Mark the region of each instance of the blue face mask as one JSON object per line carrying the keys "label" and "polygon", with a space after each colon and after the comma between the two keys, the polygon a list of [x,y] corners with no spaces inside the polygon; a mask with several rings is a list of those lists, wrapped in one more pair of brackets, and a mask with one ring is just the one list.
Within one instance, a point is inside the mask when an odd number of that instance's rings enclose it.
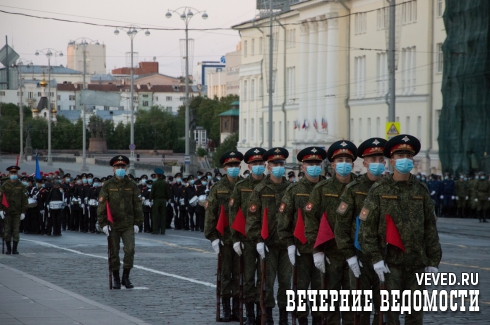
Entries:
{"label": "blue face mask", "polygon": [[98,187],[100,185],[98,184],[100,183],[97,182],[93,183],[93,185],[94,187]]}
{"label": "blue face mask", "polygon": [[151,189],[152,187],[152,185],[148,185],[148,188]]}
{"label": "blue face mask", "polygon": [[467,181],[467,178],[464,178],[464,181]]}
{"label": "blue face mask", "polygon": [[83,178],[82,180],[83,184],[86,184],[87,183],[87,179]]}
{"label": "blue face mask", "polygon": [[28,186],[28,182],[23,181],[22,183],[24,186]]}
{"label": "blue face mask", "polygon": [[93,179],[91,178],[89,178],[88,180],[87,178],[88,184],[92,184],[93,183]]}
{"label": "blue face mask", "polygon": [[373,176],[377,177],[381,175],[385,170],[385,165],[381,163],[370,163],[369,166],[369,171]]}
{"label": "blue face mask", "polygon": [[207,177],[208,180],[211,180],[212,178],[211,174],[210,176],[209,174]]}
{"label": "blue face mask", "polygon": [[125,176],[126,174],[126,173],[125,169],[116,169],[115,173],[117,177],[121,178]]}
{"label": "blue face mask", "polygon": [[181,183],[182,182],[181,178],[177,178],[176,181],[177,183]]}
{"label": "blue face mask", "polygon": [[265,171],[265,166],[261,165],[257,166],[252,166],[252,173],[257,176],[262,176]]}
{"label": "blue face mask", "polygon": [[238,177],[240,169],[239,167],[228,167],[227,170],[228,175],[232,178],[234,178]]}
{"label": "blue face mask", "polygon": [[272,175],[277,178],[278,178],[282,177],[285,173],[285,167],[281,166],[276,166],[278,167],[272,167]]}
{"label": "blue face mask", "polygon": [[18,175],[10,175],[10,180],[17,180],[18,179]]}
{"label": "blue face mask", "polygon": [[352,163],[342,162],[338,162],[340,163],[336,163],[336,169],[335,167],[336,173],[337,173],[341,176],[344,177],[348,176],[351,173],[352,169]]}
{"label": "blue face mask", "polygon": [[153,178],[152,180],[154,183],[157,179],[158,178]]}
{"label": "blue face mask", "polygon": [[222,177],[218,176],[216,178],[218,181],[222,179],[220,178]]}
{"label": "blue face mask", "polygon": [[306,171],[307,174],[311,177],[315,178],[319,176],[321,172],[322,169],[321,166],[307,166]]}
{"label": "blue face mask", "polygon": [[203,181],[201,182],[203,186],[206,186],[207,185],[207,181]]}
{"label": "blue face mask", "polygon": [[482,180],[485,180],[485,176],[480,176],[481,181]]}
{"label": "blue face mask", "polygon": [[142,179],[141,182],[141,184],[145,185],[146,183],[146,179]]}
{"label": "blue face mask", "polygon": [[70,182],[70,178],[66,178],[65,181],[66,183]]}
{"label": "blue face mask", "polygon": [[412,160],[407,158],[396,159],[395,169],[400,173],[403,174],[407,174],[413,169],[414,165]]}
{"label": "blue face mask", "polygon": [[82,181],[81,180],[77,180],[77,184],[80,185],[82,184]]}
{"label": "blue face mask", "polygon": [[190,181],[190,185],[194,185],[195,181],[196,180],[190,180],[189,183]]}

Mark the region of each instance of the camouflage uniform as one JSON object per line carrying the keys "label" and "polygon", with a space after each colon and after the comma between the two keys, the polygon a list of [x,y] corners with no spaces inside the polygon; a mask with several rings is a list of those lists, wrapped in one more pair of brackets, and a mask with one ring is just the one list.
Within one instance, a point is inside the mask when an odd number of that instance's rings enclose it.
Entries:
{"label": "camouflage uniform", "polygon": [[[335,229],[335,237],[339,249],[344,255],[345,260],[356,255],[359,261],[362,266],[359,278],[359,290],[372,290],[374,307],[378,311],[380,306],[379,283],[379,279],[377,275],[374,271],[372,263],[362,252],[355,248],[356,219],[359,215],[364,202],[370,189],[375,182],[370,180],[367,174],[364,174],[347,185],[340,199],[341,203],[336,211],[337,215]],[[370,325],[370,312],[362,312],[360,322],[363,325]],[[356,289],[356,278],[353,272],[349,271],[351,289]],[[379,321],[376,313],[372,324],[378,324]],[[358,233],[358,240],[362,234]]]}
{"label": "camouflage uniform", "polygon": [[18,180],[13,182],[10,180],[6,180],[0,188],[0,201],[5,193],[9,208],[4,207],[0,202],[0,210],[5,211],[5,218],[3,222],[4,231],[3,236],[4,240],[9,243],[13,240],[14,243],[18,243],[20,239],[19,233],[20,221],[20,217],[22,213],[26,214],[28,202],[28,195],[26,187]]}
{"label": "camouflage uniform", "polygon": [[129,177],[125,176],[124,178],[120,179],[113,177],[105,182],[100,192],[97,213],[99,226],[102,228],[108,225],[106,203],[108,201],[114,223],[110,225],[111,230],[109,238],[112,244],[111,253],[111,264],[112,270],[119,270],[120,264],[119,252],[121,238],[123,242],[124,257],[123,264],[123,269],[131,269],[133,266],[135,241],[134,236],[134,225],[140,226],[143,221],[143,216],[140,192],[137,186]]}
{"label": "camouflage uniform", "polygon": [[[439,241],[434,210],[434,204],[425,185],[419,182],[411,174],[408,182],[396,182],[390,174],[372,186],[364,202],[360,217],[362,221],[361,228],[361,246],[364,254],[374,263],[384,260],[391,273],[385,273],[385,284],[387,290],[424,290],[423,285],[419,286],[416,280],[416,274],[424,271],[426,266],[438,267],[441,259],[442,253]],[[406,251],[405,252],[394,246],[386,244],[386,215],[390,215],[397,228]],[[405,314],[405,322],[412,324],[423,324],[423,312],[411,310],[411,314]],[[387,311],[388,324],[399,324],[399,312],[393,311]]]}
{"label": "camouflage uniform", "polygon": [[[305,230],[308,241],[315,244],[322,214],[326,212],[329,225],[334,231],[336,223],[336,211],[340,203],[340,197],[344,190],[347,184],[341,183],[335,176],[330,179],[320,182],[314,188],[309,198],[307,207],[305,209],[306,214],[305,223]],[[327,290],[350,290],[349,273],[349,267],[342,252],[338,248],[335,240],[331,240],[313,249],[313,254],[319,252],[325,252],[325,256],[329,258],[330,264],[325,265],[326,275],[328,281],[327,286]],[[329,324],[340,324],[341,317],[337,301],[335,312],[327,312],[327,320]],[[342,312],[342,324],[352,324],[354,314],[351,312]],[[351,182],[355,179],[356,175],[351,173]]]}
{"label": "camouflage uniform", "polygon": [[166,205],[167,201],[171,198],[169,187],[166,181],[162,179],[158,178],[152,185],[150,196],[150,200],[153,200],[152,215],[152,230],[153,234],[159,234],[161,228],[161,234],[164,235],[166,228]]}
{"label": "camouflage uniform", "polygon": [[211,242],[220,238],[224,245],[220,245],[220,251],[222,255],[221,276],[221,294],[223,298],[230,298],[234,295],[238,294],[239,266],[239,258],[233,248],[233,243],[231,235],[230,227],[226,227],[223,238],[216,228],[220,213],[220,207],[224,206],[226,211],[228,206],[231,194],[236,183],[229,180],[225,175],[220,181],[214,184],[207,199],[205,217],[204,234]]}
{"label": "camouflage uniform", "polygon": [[[278,231],[279,239],[285,242],[287,247],[295,245],[301,256],[296,256],[297,278],[297,290],[308,290],[311,283],[311,290],[321,290],[321,272],[314,266],[312,253],[314,242],[309,241],[303,245],[293,234],[296,226],[298,215],[298,209],[301,209],[303,217],[305,214],[304,207],[306,206],[311,192],[316,184],[308,180],[307,177],[304,177],[297,182],[291,184],[287,189],[282,199],[282,203],[278,217]],[[305,311],[297,311],[296,313],[298,318],[307,317],[309,313],[309,306]],[[320,311],[312,312],[312,316],[316,318],[322,316]],[[321,305],[318,298],[317,306]]]}
{"label": "camouflage uniform", "polygon": [[[243,282],[244,290],[244,299],[246,303],[252,302],[259,303],[260,301],[260,282],[261,278],[260,257],[257,252],[254,244],[249,238],[230,228],[231,231],[233,243],[240,242],[245,246],[242,250],[244,266],[244,277]],[[249,205],[249,199],[253,189],[263,180],[261,179],[257,180],[251,176],[237,182],[232,193],[230,201],[229,215],[230,225],[232,225],[234,221],[239,208],[241,208],[244,215],[246,218]]]}
{"label": "camouflage uniform", "polygon": [[274,283],[277,275],[279,285],[277,295],[277,303],[279,308],[286,308],[287,303],[286,296],[286,290],[290,289],[291,271],[291,264],[288,257],[287,247],[284,241],[279,239],[278,232],[278,217],[277,213],[284,193],[286,189],[290,184],[284,176],[281,183],[273,183],[268,174],[262,182],[255,187],[250,197],[246,220],[247,220],[246,229],[247,236],[256,244],[264,241],[261,236],[261,232],[264,209],[268,208],[268,231],[269,235],[264,244],[268,247],[268,253],[266,250],[266,295],[265,304],[267,308],[271,308],[275,307],[274,291]]}

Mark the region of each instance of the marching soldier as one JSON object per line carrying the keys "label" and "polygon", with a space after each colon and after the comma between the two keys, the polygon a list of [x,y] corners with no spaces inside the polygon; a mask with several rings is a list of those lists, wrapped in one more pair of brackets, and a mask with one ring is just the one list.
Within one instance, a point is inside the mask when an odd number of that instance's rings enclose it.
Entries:
{"label": "marching soldier", "polygon": [[[10,180],[5,181],[0,187],[0,212],[0,216],[3,221],[3,231],[4,229],[3,237],[6,243],[7,250],[5,254],[19,254],[17,249],[20,238],[19,233],[20,221],[24,219],[28,204],[26,187],[18,180],[18,172],[21,168],[17,166],[11,166],[7,168]],[[3,204],[3,195],[6,199],[7,206]],[[11,245],[13,239],[13,248]]]}
{"label": "marching soldier", "polygon": [[52,233],[53,236],[61,236],[61,219],[62,205],[55,207],[50,205],[51,202],[57,202],[62,203],[64,200],[64,195],[63,191],[60,187],[61,184],[55,181],[52,185],[53,187],[47,196],[46,204],[48,211],[48,221],[47,234],[49,237]]}
{"label": "marching soldier", "polygon": [[[318,269],[314,266],[312,253],[313,249],[313,243],[308,243],[304,234],[304,210],[311,192],[316,184],[321,180],[322,162],[327,158],[327,153],[322,147],[308,147],[297,153],[297,160],[302,163],[301,170],[305,173],[305,177],[289,186],[284,194],[279,211],[278,222],[278,229],[279,239],[285,241],[288,248],[288,253],[291,264],[297,268],[297,290],[308,290],[311,284],[311,290],[321,290],[321,275]],[[308,325],[308,319],[309,307],[304,311],[298,311],[296,312],[300,325]],[[321,312],[317,311],[312,312],[313,321],[312,325],[321,325]],[[320,302],[318,298],[317,305],[318,307]],[[296,228],[301,234],[297,233]]]}
{"label": "marching soldier", "polygon": [[73,223],[71,223],[73,226],[72,231],[79,231],[82,226],[81,226],[83,219],[83,212],[82,208],[83,198],[84,193],[83,190],[83,182],[81,178],[81,175],[77,175],[75,179],[76,183],[74,186],[73,191],[71,206],[72,206],[71,213],[73,219]]}
{"label": "marching soldier", "polygon": [[[361,243],[362,253],[373,263],[373,267],[381,282],[385,284],[387,290],[423,290],[423,284],[418,284],[416,275],[422,273],[437,273],[442,254],[437,231],[434,204],[430,197],[427,187],[416,179],[410,172],[413,167],[413,158],[419,151],[421,146],[418,139],[410,135],[403,134],[394,137],[388,141],[384,148],[384,156],[390,159],[390,163],[394,168],[394,174],[386,177],[372,186],[360,212],[361,228]],[[423,324],[423,311],[412,310],[405,314],[405,324]],[[387,313],[387,324],[399,324],[399,312],[390,310]],[[389,305],[393,305],[392,299]]]}
{"label": "marching soldier", "polygon": [[[205,237],[211,241],[213,249],[217,254],[222,254],[221,277],[222,281],[221,286],[221,293],[223,314],[222,321],[227,322],[232,319],[238,320],[238,309],[239,305],[238,300],[239,263],[238,258],[233,248],[233,243],[229,226],[225,226],[228,222],[226,212],[234,186],[239,179],[240,167],[240,163],[243,159],[243,154],[237,151],[228,151],[220,157],[220,162],[224,167],[226,174],[224,178],[213,186],[206,201],[206,206],[204,232]],[[233,318],[231,315],[230,299],[234,296],[233,311]],[[220,223],[220,217],[223,218]]]}
{"label": "marching soldier", "polygon": [[96,231],[97,214],[98,204],[96,205],[91,202],[98,202],[99,195],[101,191],[102,186],[101,185],[101,181],[98,177],[94,177],[96,178],[93,178],[93,186],[91,189],[89,196],[88,205],[88,209],[87,209],[89,216],[89,229],[90,233],[95,233]]}
{"label": "marching soldier", "polygon": [[479,222],[487,222],[486,217],[486,213],[489,207],[490,193],[490,183],[486,179],[484,172],[480,172],[479,179],[475,183],[476,208],[479,220]]}
{"label": "marching soldier", "polygon": [[[139,230],[139,226],[143,221],[143,216],[141,204],[140,193],[136,185],[130,178],[126,176],[126,170],[129,164],[129,159],[125,156],[120,155],[111,159],[110,164],[114,169],[115,176],[105,183],[101,190],[99,198],[99,203],[97,212],[99,225],[102,227],[104,233],[110,237],[111,246],[111,268],[113,271],[113,289],[120,289],[122,283],[127,289],[134,288],[129,278],[130,271],[133,266],[135,241],[135,235]],[[120,244],[121,238],[124,246],[123,274],[121,282],[119,277],[120,260],[119,256]],[[108,214],[107,207],[109,207],[113,222],[108,219]]]}
{"label": "marching soldier", "polygon": [[182,177],[181,173],[178,173],[174,175],[175,182],[172,186],[171,193],[172,191],[172,198],[174,205],[174,230],[178,230],[182,229],[181,224],[183,220],[180,220],[184,217],[181,215],[179,215],[180,208],[179,195],[182,180],[181,176]]}
{"label": "marching soldier", "polygon": [[152,187],[151,191],[150,198],[153,202],[152,213],[152,234],[158,234],[161,232],[162,236],[165,234],[166,218],[166,203],[171,197],[169,192],[169,188],[167,183],[164,179],[164,171],[160,168],[155,168],[154,172],[155,172],[157,179],[156,181],[152,183]]}
{"label": "marching soldier", "polygon": [[[261,315],[260,302],[261,275],[260,260],[254,244],[249,238],[232,228],[231,230],[233,242],[233,247],[238,255],[243,255],[243,293],[246,309],[246,316],[247,318],[246,325],[253,325],[260,320]],[[245,217],[249,207],[249,199],[254,188],[264,179],[265,163],[263,159],[263,155],[267,150],[260,148],[252,148],[244,154],[244,162],[248,164],[248,168],[251,172],[251,176],[242,180],[238,181],[234,188],[229,204],[230,208],[229,213],[230,225],[234,222],[237,214],[240,208]],[[256,305],[257,316],[255,319],[254,304]]]}
{"label": "marching soldier", "polygon": [[[249,200],[249,207],[247,214],[246,233],[250,240],[256,244],[256,248],[262,259],[266,259],[266,294],[265,301],[267,324],[274,324],[272,312],[276,304],[274,296],[274,281],[278,278],[277,304],[279,308],[279,324],[283,325],[287,324],[286,297],[286,290],[290,289],[291,270],[291,264],[288,259],[288,253],[286,242],[280,239],[278,233],[278,213],[282,198],[287,188],[291,183],[286,179],[284,164],[289,155],[287,149],[283,148],[271,148],[263,154],[263,160],[267,161],[267,169],[269,173],[262,182],[255,186]],[[263,233],[267,233],[266,238],[263,238]],[[261,231],[263,229],[267,231]]]}
{"label": "marching soldier", "polygon": [[33,201],[33,204],[27,209],[26,214],[26,218],[24,221],[25,225],[24,227],[24,231],[26,234],[31,233],[37,234],[36,226],[38,222],[38,215],[39,213],[37,205],[37,197],[38,189],[34,180],[31,176],[28,179],[28,185],[26,189],[28,193],[28,203]]}
{"label": "marching soldier", "polygon": [[[336,211],[337,215],[337,222],[335,226],[335,236],[338,247],[342,252],[351,270],[350,274],[350,284],[352,289],[365,290],[372,290],[375,310],[378,311],[380,306],[379,283],[379,279],[375,273],[370,260],[366,258],[358,241],[359,237],[360,225],[359,214],[362,208],[363,203],[370,189],[377,181],[381,180],[385,167],[385,159],[383,155],[383,150],[387,140],[380,138],[372,138],[365,141],[358,147],[357,156],[364,159],[363,166],[367,168],[367,172],[356,179],[347,185],[344,192],[341,197],[341,202]],[[360,316],[360,324],[365,325],[370,325],[370,312],[362,312]],[[378,313],[376,313],[372,324],[379,324]],[[356,280],[359,284],[359,287],[356,286]]]}
{"label": "marching soldier", "polygon": [[459,181],[455,182],[455,195],[457,210],[457,217],[461,218],[465,218],[465,210],[466,204],[468,197],[468,185],[466,180],[465,179],[464,175],[460,175],[460,177]]}
{"label": "marching soldier", "polygon": [[[306,235],[309,243],[314,243],[313,254],[314,264],[322,273],[326,273],[327,284],[323,283],[327,290],[350,290],[349,267],[342,252],[338,247],[337,243],[332,233],[335,228],[338,221],[336,217],[336,211],[340,203],[340,197],[346,186],[357,178],[352,172],[353,164],[357,157],[357,148],[352,142],[345,140],[341,140],[333,143],[329,148],[327,152],[327,157],[335,171],[335,175],[330,179],[318,183],[314,188],[305,207],[306,221],[305,219]],[[352,324],[354,313],[349,311],[340,313],[338,301],[335,306],[335,311],[326,312],[327,320],[329,324],[339,324],[342,317],[342,324]],[[322,241],[317,242],[321,222],[325,222],[330,229],[331,236],[324,238],[323,235],[319,238]],[[325,258],[327,262],[325,266]]]}
{"label": "marching soldier", "polygon": [[[196,220],[196,231],[200,231],[202,232],[204,231],[204,227],[205,211],[204,206],[198,203],[195,208]],[[205,176],[201,176],[201,180],[196,180],[195,184],[196,188],[196,194],[198,197],[204,194],[207,198],[207,196],[205,192],[206,189],[207,179]]]}
{"label": "marching soldier", "polygon": [[175,229],[171,226],[172,220],[174,220],[174,208],[172,192],[173,178],[172,176],[168,176],[166,179],[169,193],[170,197],[167,201],[166,208],[166,229]]}
{"label": "marching soldier", "polygon": [[151,188],[154,182],[150,179],[145,181],[140,190],[141,192],[142,200],[143,204],[142,208],[144,217],[144,222],[143,226],[145,234],[146,233],[150,233],[151,231],[151,226],[152,222],[151,217],[152,205],[150,197],[151,193]]}
{"label": "marching soldier", "polygon": [[61,184],[61,189],[62,189],[64,193],[65,205],[62,211],[62,230],[65,231],[68,229],[70,230],[71,226],[69,222],[71,217],[70,216],[70,210],[69,205],[71,201],[72,189],[70,185],[71,177],[70,173],[65,173],[63,177]]}
{"label": "marching soldier", "polygon": [[453,201],[455,198],[455,186],[454,181],[451,176],[447,173],[446,173],[444,177],[444,179],[441,183],[442,191],[441,195],[442,205],[443,203],[442,212],[442,217],[451,217],[452,215],[453,205]]}

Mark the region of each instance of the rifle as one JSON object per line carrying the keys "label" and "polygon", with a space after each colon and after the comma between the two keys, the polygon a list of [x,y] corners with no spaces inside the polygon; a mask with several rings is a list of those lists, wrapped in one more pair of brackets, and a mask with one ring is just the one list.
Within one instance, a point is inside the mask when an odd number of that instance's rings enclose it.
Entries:
{"label": "rifle", "polygon": [[239,300],[240,298],[239,305],[239,317],[240,325],[243,325],[243,315],[244,295],[243,289],[244,269],[244,260],[243,253],[241,254],[239,258]]}
{"label": "rifle", "polygon": [[108,252],[108,260],[109,278],[108,276],[109,282],[109,289],[111,290],[113,289],[112,284],[112,276],[111,259],[111,245],[110,236],[107,236]]}
{"label": "rifle", "polygon": [[[292,289],[296,297],[297,287],[297,260],[294,266],[293,266],[292,285]],[[296,311],[294,311],[291,313],[292,319],[292,325],[296,325]],[[295,251],[295,256],[297,256],[297,248]]]}
{"label": "rifle", "polygon": [[261,325],[265,325],[266,319],[265,297],[266,295],[266,262],[265,257],[263,260],[262,258],[261,273],[262,271],[261,278],[261,292],[260,297],[261,317]]}
{"label": "rifle", "polygon": [[216,294],[216,322],[220,322],[221,321],[220,316],[220,303],[221,297],[220,293],[221,289],[221,266],[222,258],[221,249],[219,253],[218,252],[217,272],[216,277],[217,275]]}

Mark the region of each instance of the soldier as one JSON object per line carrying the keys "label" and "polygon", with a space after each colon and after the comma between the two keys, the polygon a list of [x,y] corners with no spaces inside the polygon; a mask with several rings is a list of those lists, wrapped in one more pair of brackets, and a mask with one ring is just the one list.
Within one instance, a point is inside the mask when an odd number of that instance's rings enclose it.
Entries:
{"label": "soldier", "polygon": [[84,193],[83,192],[83,187],[81,175],[77,175],[75,178],[75,184],[73,188],[71,206],[71,213],[73,221],[71,224],[73,225],[71,230],[76,231],[80,231],[82,221],[83,213],[81,205],[83,198]]}
{"label": "soldier", "polygon": [[455,198],[455,186],[454,181],[451,176],[447,173],[446,173],[444,177],[444,179],[441,183],[442,190],[441,197],[440,197],[442,201],[443,206],[442,209],[442,217],[452,217],[453,215],[452,211],[453,209],[453,201]]}
{"label": "soldier", "polygon": [[[239,256],[243,254],[243,293],[246,309],[246,325],[254,325],[256,321],[260,322],[261,311],[260,306],[261,271],[260,264],[260,257],[257,252],[254,243],[247,237],[232,228],[231,231],[233,242],[233,247]],[[230,208],[229,213],[230,225],[234,223],[237,214],[240,208],[245,217],[249,207],[249,199],[253,190],[264,178],[265,164],[263,158],[263,154],[267,151],[262,148],[255,147],[247,151],[244,156],[244,162],[249,165],[247,170],[251,171],[252,176],[237,182],[232,193],[229,204]],[[255,319],[254,306],[256,304],[257,316]]]}
{"label": "soldier", "polygon": [[[418,284],[416,275],[422,273],[437,273],[442,254],[437,231],[434,204],[425,185],[417,181],[410,172],[413,167],[413,157],[420,151],[420,143],[418,139],[410,135],[403,134],[394,137],[388,141],[384,148],[384,156],[390,159],[390,163],[394,168],[394,174],[386,177],[373,185],[365,200],[360,214],[361,226],[361,242],[362,252],[373,262],[373,267],[381,282],[386,284],[386,290],[423,290],[423,284]],[[423,312],[412,310],[405,315],[405,324],[423,324]],[[399,312],[390,310],[387,313],[387,324],[399,324]],[[393,301],[389,304],[393,307]]]}
{"label": "soldier", "polygon": [[[111,159],[110,164],[114,169],[115,176],[105,183],[100,192],[98,210],[97,208],[98,221],[104,232],[110,238],[111,246],[111,268],[113,271],[113,289],[120,289],[122,283],[127,289],[134,288],[129,278],[130,271],[133,266],[135,241],[135,235],[139,230],[139,226],[143,221],[143,216],[139,191],[135,183],[126,176],[126,170],[129,164],[129,159],[125,156],[120,155]],[[123,274],[121,282],[119,276],[120,260],[119,256],[120,244],[121,238],[124,246]],[[113,222],[108,221],[108,213],[106,205],[109,206]]]}
{"label": "soldier", "polygon": [[182,215],[179,215],[180,205],[179,198],[179,194],[182,180],[181,175],[182,177],[181,173],[178,173],[174,175],[175,182],[172,186],[171,190],[172,196],[172,201],[174,205],[174,211],[175,209],[174,218],[174,230],[178,230],[182,229],[181,224]]}
{"label": "soldier", "polygon": [[98,198],[102,187],[101,182],[101,181],[98,177],[94,177],[96,178],[93,178],[93,186],[91,189],[89,196],[88,205],[88,209],[87,209],[89,216],[89,229],[90,233],[95,233],[96,231],[96,227],[98,202]]}
{"label": "soldier", "polygon": [[[7,250],[5,254],[19,254],[17,249],[19,240],[20,240],[19,231],[20,221],[24,220],[27,209],[28,201],[27,199],[28,195],[26,188],[18,179],[18,172],[21,168],[17,166],[11,166],[7,168],[10,180],[5,181],[0,187],[0,212],[0,216],[3,221],[3,231],[4,229],[3,237],[6,243]],[[4,194],[8,205],[8,206],[2,204]],[[13,247],[10,245],[13,239]]]}
{"label": "soldier", "polygon": [[[306,235],[308,242],[314,243],[313,254],[314,264],[322,273],[326,273],[327,283],[321,284],[328,290],[350,290],[349,267],[347,262],[343,253],[338,247],[333,235],[328,240],[321,243],[317,243],[317,238],[320,227],[321,219],[325,218],[332,232],[335,229],[337,221],[336,211],[340,203],[340,197],[346,186],[357,178],[352,172],[353,164],[357,157],[357,148],[352,142],[345,140],[340,140],[332,144],[327,151],[327,157],[335,171],[335,175],[331,179],[319,182],[314,188],[309,198],[308,203],[305,208],[306,220],[305,218]],[[339,308],[338,301],[335,304],[335,311],[326,312],[327,320],[329,324],[340,324],[341,317],[342,319],[342,324],[353,324],[353,312],[342,312],[342,317]],[[325,265],[325,258],[328,264],[329,265]]]}
{"label": "soldier", "polygon": [[38,213],[39,213],[37,205],[37,197],[38,189],[34,180],[31,176],[28,179],[28,185],[26,189],[28,193],[28,208],[26,212],[26,218],[24,221],[25,225],[24,229],[24,233],[28,234],[29,233],[37,233],[36,227],[38,220]]}
{"label": "soldier", "polygon": [[[278,223],[278,231],[279,239],[284,241],[288,248],[288,253],[291,264],[297,268],[297,290],[308,290],[311,284],[311,290],[321,290],[321,275],[318,269],[314,267],[312,254],[313,248],[313,243],[307,243],[304,228],[304,210],[311,192],[316,184],[321,180],[322,162],[327,157],[327,153],[322,147],[308,147],[297,153],[297,160],[302,163],[301,169],[306,175],[300,180],[290,185],[287,189],[282,199],[282,203],[279,210]],[[309,307],[304,311],[298,311],[296,312],[300,325],[308,324],[308,319]],[[312,312],[313,325],[321,325],[321,311]],[[320,305],[319,298],[316,306]],[[296,231],[297,228],[301,236]]]}
{"label": "soldier", "polygon": [[486,179],[484,172],[480,172],[479,179],[475,183],[475,193],[476,198],[475,198],[477,214],[478,214],[479,222],[487,222],[486,217],[486,212],[489,208],[490,192],[490,183]]}
{"label": "soldier", "polygon": [[64,195],[63,191],[60,187],[61,184],[55,181],[52,185],[53,187],[47,196],[46,203],[48,210],[48,225],[46,234],[50,236],[52,231],[52,236],[61,236],[61,214],[63,206],[61,205],[50,205],[51,202],[62,203],[64,200]]}
{"label": "soldier", "polygon": [[[367,290],[372,290],[375,310],[379,312],[380,300],[379,290],[380,290],[378,277],[374,271],[370,260],[365,257],[358,242],[360,225],[359,214],[367,194],[374,183],[380,180],[385,169],[385,160],[383,154],[383,149],[387,141],[381,138],[370,138],[362,143],[358,148],[357,152],[357,156],[363,158],[363,165],[367,170],[366,174],[362,175],[347,185],[344,192],[341,197],[341,202],[336,211],[337,217],[337,222],[334,230],[337,244],[339,248],[343,253],[346,260],[351,270],[349,274],[350,278],[350,284],[352,289]],[[360,316],[360,324],[365,325],[370,325],[370,312],[362,312]],[[378,324],[378,313],[376,313],[372,324]],[[360,287],[355,286],[357,281]]]}
{"label": "soldier", "polygon": [[189,175],[189,180],[186,187],[186,193],[187,197],[186,204],[186,208],[190,225],[189,224],[191,232],[192,231],[196,230],[196,224],[194,220],[195,210],[196,209],[195,205],[190,204],[190,200],[191,200],[195,197],[197,192],[194,183],[195,185],[195,180],[193,175]]}
{"label": "soldier", "polygon": [[161,230],[161,235],[165,235],[166,217],[166,203],[171,197],[169,190],[169,186],[165,180],[164,171],[160,168],[155,168],[154,171],[156,175],[157,179],[155,182],[152,182],[152,187],[151,191],[150,198],[153,202],[152,213],[152,234],[159,234]]}
{"label": "soldier", "polygon": [[[225,207],[229,207],[228,206],[233,189],[236,183],[239,179],[240,167],[240,163],[243,159],[243,154],[237,151],[229,151],[220,156],[220,164],[223,165],[226,172],[226,176],[212,187],[206,202],[206,206],[204,232],[205,237],[211,241],[214,251],[218,254],[222,254],[221,277],[221,290],[222,306],[223,312],[222,319],[225,323],[233,319],[238,321],[238,309],[239,305],[238,296],[239,264],[238,257],[235,253],[229,225],[217,229],[219,218],[229,218],[221,212],[227,213]],[[231,313],[230,300],[233,296],[233,317]],[[224,224],[229,223],[227,219]]]}
{"label": "soldier", "polygon": [[292,183],[296,181],[295,175],[294,171],[290,171],[289,173],[288,171],[288,181]]}
{"label": "soldier", "polygon": [[70,210],[69,206],[71,198],[72,191],[72,187],[70,185],[71,177],[70,173],[65,173],[67,174],[64,174],[60,185],[62,190],[63,190],[64,194],[65,205],[62,211],[62,219],[61,226],[63,231],[65,231],[70,228],[69,219],[70,221]]}
{"label": "soldier", "polygon": [[[202,232],[204,231],[204,227],[205,211],[204,206],[198,203],[195,208],[196,220],[196,231],[200,231]],[[196,191],[196,195],[199,197],[203,195],[207,196],[205,192],[206,190],[207,179],[204,175],[200,177],[202,178],[195,181]]]}
{"label": "soldier", "polygon": [[[288,253],[286,242],[280,239],[278,233],[278,213],[282,198],[287,188],[291,183],[286,179],[284,164],[289,155],[288,151],[284,148],[271,148],[263,154],[263,160],[267,162],[267,169],[269,173],[262,182],[255,186],[249,200],[249,208],[247,212],[246,234],[252,242],[256,244],[256,248],[262,259],[266,259],[266,294],[265,301],[267,324],[274,324],[272,312],[276,304],[274,297],[274,281],[278,278],[277,304],[279,308],[279,325],[287,324],[286,297],[286,290],[290,289],[291,270],[291,264],[288,259]],[[262,228],[267,229],[268,236],[263,238],[261,232]]]}
{"label": "soldier", "polygon": [[465,179],[464,175],[460,175],[459,181],[455,182],[455,195],[457,210],[457,217],[461,218],[465,218],[465,212],[466,202],[468,195],[468,185]]}
{"label": "soldier", "polygon": [[152,222],[151,218],[152,204],[150,197],[151,193],[151,187],[153,186],[153,182],[152,179],[145,181],[140,190],[141,192],[142,200],[143,204],[142,208],[144,217],[144,223],[143,225],[145,234],[146,233],[150,233],[151,231],[151,226]]}

